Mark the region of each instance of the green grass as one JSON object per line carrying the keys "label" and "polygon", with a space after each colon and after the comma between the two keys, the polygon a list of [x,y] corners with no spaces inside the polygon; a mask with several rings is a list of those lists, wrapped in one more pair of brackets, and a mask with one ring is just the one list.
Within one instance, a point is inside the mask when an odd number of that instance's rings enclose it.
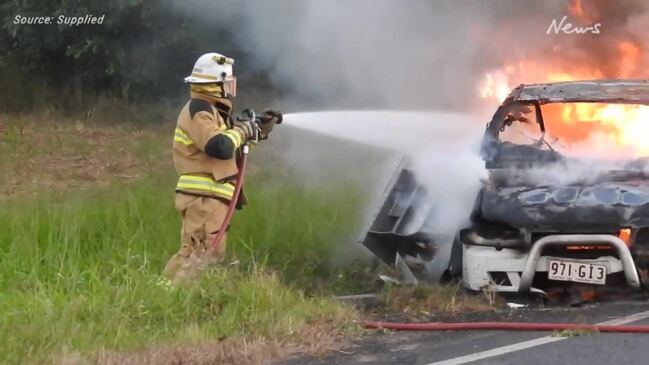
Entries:
{"label": "green grass", "polygon": [[57,196],[18,197],[6,201],[0,214],[0,332],[5,334],[0,342],[0,355],[8,363],[52,361],[65,352],[95,353],[103,349],[131,350],[162,343],[190,343],[194,341],[235,336],[270,337],[285,335],[318,318],[339,321],[350,312],[319,292],[306,296],[301,288],[308,288],[310,280],[325,280],[336,273],[328,269],[327,257],[335,247],[347,244],[354,210],[338,208],[354,202],[351,196],[329,194],[318,189],[295,185],[276,185],[259,188],[252,184],[249,189],[252,205],[236,216],[229,242],[230,255],[239,259],[239,263],[210,273],[196,287],[171,289],[162,281],[159,274],[165,262],[178,248],[179,218],[173,207],[173,175],[163,175],[133,183],[115,183],[103,190],[87,188]]}
{"label": "green grass", "polygon": [[[306,163],[303,155],[296,166],[290,156],[301,151],[292,146],[290,137],[254,149],[246,189],[250,204],[236,213],[228,236],[227,263],[209,273],[196,285],[172,289],[160,276],[163,266],[179,247],[180,218],[173,207],[175,177],[169,149],[173,125],[135,127],[126,123],[114,126],[77,120],[63,120],[46,113],[31,115],[0,115],[0,225],[0,364],[60,363],[63,359],[80,357],[93,363],[111,363],[103,354],[138,354],[208,344],[207,351],[214,351],[214,362],[231,364],[214,349],[215,345],[228,347],[236,354],[237,340],[249,345],[273,340],[280,349],[287,344],[324,346],[342,331],[355,329],[347,324],[358,314],[333,299],[333,295],[373,291],[374,273],[369,265],[356,263],[353,246],[368,198],[361,176],[371,181],[369,160],[355,144],[336,144],[338,153],[347,151],[343,171],[354,171],[354,166],[363,165],[364,175],[342,176],[314,161],[318,174],[299,175],[300,166]],[[312,160],[330,151],[332,142],[312,135],[308,143]],[[295,141],[305,142],[309,135],[294,135]],[[255,352],[274,353],[265,347]]]}

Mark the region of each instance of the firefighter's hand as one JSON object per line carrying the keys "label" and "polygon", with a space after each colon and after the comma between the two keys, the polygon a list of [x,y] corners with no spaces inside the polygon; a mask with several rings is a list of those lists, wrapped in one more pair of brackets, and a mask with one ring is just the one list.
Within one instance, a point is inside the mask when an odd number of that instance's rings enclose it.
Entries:
{"label": "firefighter's hand", "polygon": [[258,141],[260,133],[260,129],[257,124],[248,120],[243,121],[238,121],[234,123],[234,128],[239,129],[244,135],[245,141],[255,143]]}
{"label": "firefighter's hand", "polygon": [[269,109],[263,112],[260,117],[260,121],[259,125],[260,131],[260,138],[263,140],[267,139],[275,124],[279,124],[283,121],[283,116],[281,112]]}

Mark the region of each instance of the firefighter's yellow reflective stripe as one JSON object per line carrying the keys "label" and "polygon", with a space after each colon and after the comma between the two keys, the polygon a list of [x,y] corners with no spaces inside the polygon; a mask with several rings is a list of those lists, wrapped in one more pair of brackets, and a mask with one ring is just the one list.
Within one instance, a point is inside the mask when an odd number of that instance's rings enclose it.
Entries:
{"label": "firefighter's yellow reflective stripe", "polygon": [[235,130],[231,129],[223,133],[223,135],[224,135],[230,139],[234,145],[235,149],[239,147],[241,144],[241,135]]}
{"label": "firefighter's yellow reflective stripe", "polygon": [[221,79],[217,76],[209,75],[193,72],[192,72],[191,76],[194,77],[206,79],[218,81]]}
{"label": "firefighter's yellow reflective stripe", "polygon": [[177,189],[189,189],[203,191],[216,194],[230,198],[232,197],[235,189],[233,184],[228,182],[224,183],[218,182],[211,178],[207,177],[187,175],[181,175],[177,185]]}
{"label": "firefighter's yellow reflective stripe", "polygon": [[174,136],[174,140],[187,146],[194,144],[194,143],[191,139],[182,129],[176,127]]}
{"label": "firefighter's yellow reflective stripe", "polygon": [[225,189],[224,186],[222,188],[215,186],[210,186],[200,183],[182,183],[179,182],[176,189],[181,190],[186,189],[203,191],[215,194],[229,198],[233,197],[234,191],[229,189]]}
{"label": "firefighter's yellow reflective stripe", "polygon": [[235,137],[230,134],[229,134],[226,132],[222,134],[226,136],[226,137],[230,139],[233,144],[235,149],[237,148],[237,142]]}

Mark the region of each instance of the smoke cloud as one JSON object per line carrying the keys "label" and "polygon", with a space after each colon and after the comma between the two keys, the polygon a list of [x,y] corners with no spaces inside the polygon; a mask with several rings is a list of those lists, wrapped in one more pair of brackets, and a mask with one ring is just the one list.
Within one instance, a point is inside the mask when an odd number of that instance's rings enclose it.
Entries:
{"label": "smoke cloud", "polygon": [[[474,97],[475,81],[484,66],[482,55],[488,45],[476,36],[495,23],[492,8],[477,2],[464,3],[452,2],[409,1],[406,7],[398,0],[320,1],[274,1],[252,0],[228,1],[189,0],[176,3],[179,10],[206,22],[213,22],[215,30],[228,29],[247,56],[238,63],[251,71],[260,70],[267,72],[274,84],[289,91],[286,102],[293,103],[306,102],[323,107],[339,107],[357,108],[361,106],[391,108],[429,107],[433,106],[458,107],[466,104],[466,99]],[[214,44],[212,49],[219,50],[218,44]]]}
{"label": "smoke cloud", "polygon": [[[285,91],[284,105],[314,105],[320,108],[445,109],[466,110],[468,106],[479,104],[478,86],[486,72],[498,70],[507,64],[516,65],[519,60],[536,60],[565,71],[578,69],[584,65],[593,66],[601,77],[646,77],[646,62],[631,65],[621,64],[619,42],[625,41],[637,48],[644,59],[647,51],[646,40],[640,38],[649,23],[648,5],[637,1],[575,0],[528,1],[498,0],[486,2],[472,1],[440,1],[412,0],[406,4],[397,0],[316,1],[208,0],[177,1],[178,8],[202,21],[213,22],[215,29],[227,29],[247,56],[237,62],[247,71],[265,71],[275,85]],[[560,20],[565,14],[574,25],[601,23],[601,34],[546,34],[553,19]],[[544,81],[522,69],[507,75],[512,83]],[[218,50],[220,45],[214,44],[213,49]]]}
{"label": "smoke cloud", "polygon": [[[255,0],[188,0],[173,2],[179,11],[201,22],[213,25],[215,35],[230,37],[246,56],[237,59],[238,74],[264,72],[279,89],[285,90],[281,105],[287,110],[305,104],[322,110],[343,109],[454,109],[465,112],[481,102],[479,86],[487,72],[504,72],[510,84],[545,81],[546,74],[536,74],[520,67],[519,61],[524,60],[542,64],[554,70],[574,71],[587,66],[599,77],[643,77],[649,69],[645,33],[649,20],[648,4],[633,0],[610,1],[604,0],[560,0],[538,1],[496,0],[487,2],[446,0],[440,1],[414,0],[405,5],[400,0],[308,1],[286,0],[271,1]],[[564,17],[577,26],[601,23],[600,34],[547,34],[551,23]],[[638,49],[640,62],[626,65],[620,57],[620,43],[626,43]],[[207,41],[205,50],[220,50],[219,44]],[[489,107],[492,111],[497,101],[490,100]]]}

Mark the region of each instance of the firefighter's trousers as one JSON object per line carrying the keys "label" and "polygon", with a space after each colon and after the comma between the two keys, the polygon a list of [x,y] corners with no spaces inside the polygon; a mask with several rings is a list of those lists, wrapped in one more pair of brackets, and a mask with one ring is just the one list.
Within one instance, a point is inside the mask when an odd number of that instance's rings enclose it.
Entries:
{"label": "firefighter's trousers", "polygon": [[210,247],[212,242],[225,218],[228,206],[224,201],[214,198],[184,194],[185,193],[176,193],[175,207],[180,213],[182,218],[181,245],[180,249],[169,261],[165,267],[164,272],[165,277],[175,282],[189,281],[198,277],[201,272],[207,268],[210,264],[223,261],[226,248],[226,234],[216,249]]}

